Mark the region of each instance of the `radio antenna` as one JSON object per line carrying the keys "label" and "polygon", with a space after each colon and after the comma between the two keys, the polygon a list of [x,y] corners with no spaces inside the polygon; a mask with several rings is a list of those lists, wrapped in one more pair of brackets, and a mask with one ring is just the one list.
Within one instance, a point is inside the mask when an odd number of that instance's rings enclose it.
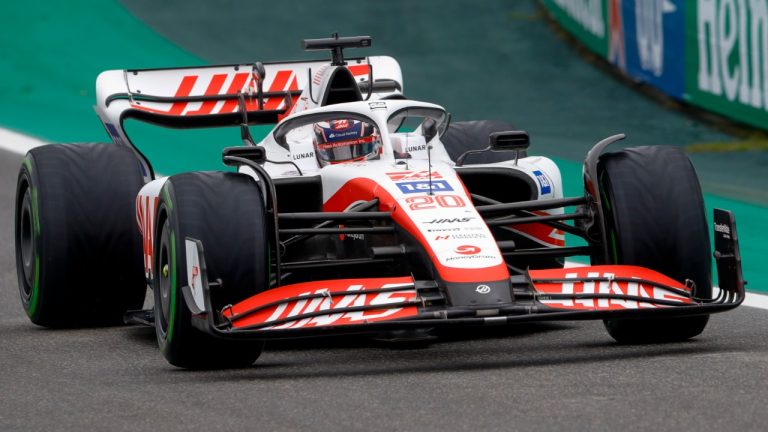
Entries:
{"label": "radio antenna", "polygon": [[431,161],[431,153],[432,145],[427,145],[428,165],[428,177],[429,191],[429,195],[434,195],[433,193],[433,189],[431,172],[432,168]]}

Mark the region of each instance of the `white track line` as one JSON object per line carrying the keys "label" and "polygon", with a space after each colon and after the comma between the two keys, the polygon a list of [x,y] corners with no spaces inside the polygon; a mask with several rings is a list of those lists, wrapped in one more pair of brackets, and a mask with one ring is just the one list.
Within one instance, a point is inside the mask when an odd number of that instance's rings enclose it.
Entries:
{"label": "white track line", "polygon": [[750,292],[747,292],[745,300],[743,305],[751,307],[763,309],[768,310],[768,296],[766,295],[758,294]]}
{"label": "white track line", "polygon": [[31,148],[46,144],[44,141],[6,129],[0,128],[0,149],[6,150],[14,153],[23,155],[27,153]]}
{"label": "white track line", "polygon": [[[6,129],[0,128],[0,148],[11,152],[23,155],[32,148],[46,144],[44,141]],[[768,296],[749,292],[747,295],[743,305],[756,308],[768,310]],[[576,262],[566,261],[566,267],[576,267],[585,265]]]}

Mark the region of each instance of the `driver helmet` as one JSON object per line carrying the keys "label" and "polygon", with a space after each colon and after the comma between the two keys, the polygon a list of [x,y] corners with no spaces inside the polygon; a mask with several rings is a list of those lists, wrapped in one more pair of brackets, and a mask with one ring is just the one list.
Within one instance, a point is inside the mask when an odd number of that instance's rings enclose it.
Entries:
{"label": "driver helmet", "polygon": [[314,123],[314,133],[313,142],[316,155],[321,167],[332,164],[373,159],[379,157],[381,150],[381,140],[376,127],[364,122],[351,119],[338,119],[325,122]]}

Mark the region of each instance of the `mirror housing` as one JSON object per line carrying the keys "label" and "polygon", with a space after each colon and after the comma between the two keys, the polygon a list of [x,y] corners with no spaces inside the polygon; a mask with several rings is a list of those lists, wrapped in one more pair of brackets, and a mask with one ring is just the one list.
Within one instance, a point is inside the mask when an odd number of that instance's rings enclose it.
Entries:
{"label": "mirror housing", "polygon": [[490,147],[491,151],[507,151],[524,150],[528,148],[530,144],[530,138],[528,132],[520,130],[512,131],[494,132],[489,135]]}
{"label": "mirror housing", "polygon": [[236,146],[232,147],[227,147],[222,150],[222,160],[225,165],[230,166],[244,165],[241,161],[234,160],[230,157],[235,157],[245,159],[262,165],[266,160],[266,152],[263,146]]}
{"label": "mirror housing", "polygon": [[422,134],[424,137],[426,142],[429,143],[437,134],[437,125],[435,121],[428,118],[423,121],[422,127]]}

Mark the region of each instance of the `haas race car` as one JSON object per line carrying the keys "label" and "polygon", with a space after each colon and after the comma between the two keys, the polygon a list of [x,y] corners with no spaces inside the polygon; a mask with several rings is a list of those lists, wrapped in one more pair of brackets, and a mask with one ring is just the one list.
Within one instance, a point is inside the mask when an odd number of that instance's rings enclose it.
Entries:
{"label": "haas race car", "polygon": [[[107,71],[98,75],[96,111],[113,143],[52,145],[35,148],[24,157],[18,178],[15,218],[16,265],[23,307],[33,323],[49,327],[103,325],[124,322],[154,325],[162,354],[173,365],[190,368],[237,367],[253,364],[267,340],[368,332],[384,338],[416,338],[454,326],[495,326],[536,321],[602,319],[611,336],[621,343],[681,341],[702,333],[710,314],[736,308],[745,297],[734,215],[718,208],[709,226],[698,180],[690,161],[679,148],[658,146],[605,150],[625,136],[615,135],[596,144],[584,157],[583,196],[564,197],[560,170],[549,158],[528,155],[529,134],[500,121],[452,122],[442,106],[405,98],[400,67],[392,57],[344,58],[344,49],[370,47],[370,37],[334,37],[303,41],[305,50],[329,50],[332,61],[275,62],[187,68]],[[243,145],[224,148],[222,170],[160,176],[126,134],[122,122],[130,118],[172,128],[240,127]],[[275,125],[262,140],[252,137],[251,125]],[[566,257],[587,256],[590,266],[565,265]],[[718,272],[717,290],[712,285],[712,256]],[[144,302],[149,285],[155,302]]]}

